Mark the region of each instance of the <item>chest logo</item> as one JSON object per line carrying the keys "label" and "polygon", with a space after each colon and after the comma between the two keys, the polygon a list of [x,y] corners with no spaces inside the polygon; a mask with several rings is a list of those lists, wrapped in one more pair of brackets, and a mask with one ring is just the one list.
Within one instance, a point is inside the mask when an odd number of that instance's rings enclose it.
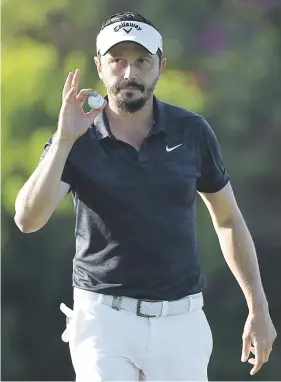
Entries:
{"label": "chest logo", "polygon": [[170,147],[166,146],[166,151],[168,152],[172,151],[177,148],[181,146],[182,145],[184,144],[182,142],[181,144],[168,148]]}

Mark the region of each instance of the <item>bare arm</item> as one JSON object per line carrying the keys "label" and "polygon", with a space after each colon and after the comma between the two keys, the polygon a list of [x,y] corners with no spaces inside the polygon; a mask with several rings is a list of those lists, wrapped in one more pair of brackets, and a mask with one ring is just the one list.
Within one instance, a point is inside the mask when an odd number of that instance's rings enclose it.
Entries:
{"label": "bare arm", "polygon": [[253,310],[261,304],[266,307],[267,303],[261,281],[256,253],[253,241],[235,199],[230,183],[228,183],[221,191],[211,194],[200,194],[210,213],[215,230],[217,234],[224,257],[228,265],[239,284],[244,294],[249,310]]}
{"label": "bare arm", "polygon": [[53,213],[57,206],[67,193],[70,187],[67,183],[61,181],[63,171],[67,158],[72,147],[76,140],[86,132],[96,117],[106,105],[106,100],[102,107],[85,113],[83,109],[83,105],[86,99],[93,91],[92,89],[83,89],[77,95],[80,72],[78,68],[73,75],[71,71],[67,78],[63,89],[62,100],[62,105],[59,117],[58,127],[51,145],[45,157],[25,184],[20,191],[17,197],[15,205],[16,214],[14,219],[17,226],[24,232],[33,232],[38,230],[45,225]]}
{"label": "bare arm", "polygon": [[[247,361],[255,366],[251,370],[252,375],[258,372],[262,365],[268,361],[270,352],[274,341],[276,337],[276,332],[271,320],[269,313],[267,300],[262,285],[256,253],[253,241],[235,199],[230,183],[228,183],[223,189],[216,193],[210,194],[200,194],[208,209],[212,219],[215,230],[217,234],[224,257],[230,269],[237,280],[244,294],[249,310],[249,314],[244,328],[243,337],[242,362]],[[250,352],[255,353],[255,358],[248,359]]]}
{"label": "bare arm", "polygon": [[15,204],[15,223],[22,232],[28,233],[37,231],[46,224],[58,205],[68,192],[70,187],[67,183],[60,181],[66,160],[72,146],[71,142],[54,138],[51,146],[45,157],[19,192]]}

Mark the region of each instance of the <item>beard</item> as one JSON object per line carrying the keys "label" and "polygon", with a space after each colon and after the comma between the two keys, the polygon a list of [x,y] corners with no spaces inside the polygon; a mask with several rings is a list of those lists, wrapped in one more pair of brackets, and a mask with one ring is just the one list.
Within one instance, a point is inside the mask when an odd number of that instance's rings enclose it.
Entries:
{"label": "beard", "polygon": [[[108,92],[112,94],[115,98],[118,109],[127,114],[132,114],[138,111],[143,108],[149,98],[150,98],[154,91],[157,83],[159,79],[159,75],[147,88],[143,85],[131,80],[126,80],[121,84],[116,85],[109,88]],[[130,96],[132,96],[131,90],[135,90],[135,89],[139,90],[143,94],[139,98],[135,99],[130,99]],[[119,92],[123,89],[126,89],[128,98],[126,99],[122,99]]]}

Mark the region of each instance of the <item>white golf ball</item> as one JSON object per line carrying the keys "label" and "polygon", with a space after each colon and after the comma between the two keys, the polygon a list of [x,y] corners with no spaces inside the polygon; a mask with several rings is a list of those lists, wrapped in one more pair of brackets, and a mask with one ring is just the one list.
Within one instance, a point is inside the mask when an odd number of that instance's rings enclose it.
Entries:
{"label": "white golf ball", "polygon": [[93,109],[98,109],[102,107],[104,103],[104,99],[100,93],[95,92],[96,95],[90,95],[88,98],[88,105]]}

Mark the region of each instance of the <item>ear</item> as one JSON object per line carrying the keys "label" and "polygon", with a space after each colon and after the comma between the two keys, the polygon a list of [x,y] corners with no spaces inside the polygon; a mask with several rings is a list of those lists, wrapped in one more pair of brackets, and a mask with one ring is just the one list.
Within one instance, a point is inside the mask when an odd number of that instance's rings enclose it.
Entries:
{"label": "ear", "polygon": [[94,59],[97,69],[97,72],[101,80],[102,78],[102,69],[101,56],[95,56]]}
{"label": "ear", "polygon": [[164,69],[166,65],[167,61],[167,59],[166,58],[162,58],[161,61],[160,68],[160,72],[161,74]]}

